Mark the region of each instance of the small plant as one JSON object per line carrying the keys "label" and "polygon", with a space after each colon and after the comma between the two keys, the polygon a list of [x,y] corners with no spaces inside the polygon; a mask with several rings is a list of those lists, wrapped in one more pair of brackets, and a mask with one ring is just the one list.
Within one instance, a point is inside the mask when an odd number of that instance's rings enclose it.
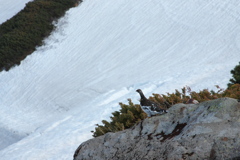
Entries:
{"label": "small plant", "polygon": [[109,122],[105,120],[102,120],[103,125],[101,125],[97,124],[97,127],[95,129],[95,133],[93,130],[93,137],[97,137],[103,135],[108,132],[115,132],[127,129],[131,127],[138,122],[139,122],[147,117],[146,113],[142,111],[140,105],[133,104],[131,100],[129,98],[128,101],[128,105],[121,103],[119,103],[120,107],[121,107],[120,111],[116,111],[112,113],[113,116],[109,118],[113,121]]}
{"label": "small plant", "polygon": [[240,98],[240,84],[236,83],[238,84],[234,84],[229,87],[229,88],[224,91],[223,90],[222,97],[227,97],[234,98],[239,100]]}
{"label": "small plant", "polygon": [[150,97],[149,99],[156,102],[160,104],[162,108],[167,109],[166,106],[167,106],[166,103],[171,105],[171,106],[178,103],[186,103],[190,100],[188,99],[194,99],[198,101],[199,102],[201,102],[214,99],[221,98],[223,93],[223,89],[218,86],[215,87],[219,90],[217,92],[211,91],[207,90],[209,89],[204,89],[198,92],[192,91],[190,87],[186,86],[181,89],[181,91],[177,90],[176,89],[174,93],[167,93],[166,95],[162,94],[153,94],[153,97]]}
{"label": "small plant", "polygon": [[230,83],[228,83],[228,87],[230,87],[234,84],[240,84],[240,61],[238,66],[237,64],[233,70],[231,70],[231,75],[232,73],[233,78],[230,79]]}

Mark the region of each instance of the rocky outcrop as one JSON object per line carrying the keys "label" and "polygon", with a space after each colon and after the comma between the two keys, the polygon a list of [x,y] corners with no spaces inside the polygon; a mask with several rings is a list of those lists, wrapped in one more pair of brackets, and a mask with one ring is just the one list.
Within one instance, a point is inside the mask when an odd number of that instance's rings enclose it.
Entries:
{"label": "rocky outcrop", "polygon": [[88,160],[92,159],[97,160],[158,160],[162,159],[173,160],[181,160],[185,159],[194,160],[199,159],[224,160],[228,159],[235,160],[240,159],[240,104],[237,100],[229,98],[223,98],[196,104],[178,104],[171,107],[166,114],[145,119],[130,129],[115,133],[108,133],[102,136],[86,141],[79,146],[74,155],[74,160]]}

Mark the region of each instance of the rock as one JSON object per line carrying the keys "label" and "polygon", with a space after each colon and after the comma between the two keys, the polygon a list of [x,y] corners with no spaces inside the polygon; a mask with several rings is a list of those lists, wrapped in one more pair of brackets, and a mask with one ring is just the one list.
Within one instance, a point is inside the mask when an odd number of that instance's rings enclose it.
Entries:
{"label": "rock", "polygon": [[212,100],[197,104],[177,104],[171,107],[166,114],[145,119],[130,129],[114,133],[108,133],[104,135],[87,141],[81,144],[75,152],[74,156],[74,160],[87,160],[91,159],[98,160],[158,160],[162,159],[173,160],[190,160],[203,159],[220,160],[224,159],[235,160],[240,159],[240,104],[237,100],[229,98],[219,98],[221,99]]}

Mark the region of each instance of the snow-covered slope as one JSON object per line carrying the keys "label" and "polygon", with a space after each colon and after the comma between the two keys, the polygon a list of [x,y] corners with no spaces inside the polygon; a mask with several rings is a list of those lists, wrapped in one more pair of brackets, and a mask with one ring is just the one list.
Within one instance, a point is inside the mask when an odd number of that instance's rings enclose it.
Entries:
{"label": "snow-covered slope", "polygon": [[18,1],[10,0],[0,0],[0,24],[4,22],[12,17],[16,14],[22,9],[23,9],[26,3],[31,1],[33,0],[22,0]]}
{"label": "snow-covered slope", "polygon": [[[225,88],[230,76],[230,70],[239,62],[240,56],[239,52],[240,44],[240,13],[239,9],[240,5],[238,1],[214,1],[210,2],[201,0],[193,1],[186,0],[177,2],[172,0],[165,1],[161,0],[132,1],[120,0],[111,1],[107,0],[85,0],[81,5],[68,11],[66,15],[57,23],[57,29],[50,37],[45,40],[46,45],[41,47],[18,66],[9,71],[0,73],[0,95],[1,99],[0,104],[0,137],[8,140],[0,142],[0,157],[4,160],[12,159],[21,160],[40,160],[44,159],[51,160],[70,160],[78,144],[92,137],[90,131],[94,129],[94,124],[99,123],[103,119],[108,119],[112,111],[119,109],[118,102],[126,102],[127,97],[133,99],[136,104],[139,98],[135,90],[140,87],[148,97],[152,93],[160,93],[171,92],[186,85],[190,86],[194,90],[208,88],[213,89],[215,84]],[[9,0],[10,5],[15,6],[15,1]],[[7,16],[8,11],[4,10]]]}

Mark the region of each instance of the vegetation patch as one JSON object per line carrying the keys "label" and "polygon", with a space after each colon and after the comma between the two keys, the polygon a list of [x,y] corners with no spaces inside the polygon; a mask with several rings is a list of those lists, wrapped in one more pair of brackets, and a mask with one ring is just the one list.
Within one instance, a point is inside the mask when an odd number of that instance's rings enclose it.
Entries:
{"label": "vegetation patch", "polygon": [[93,132],[93,137],[97,137],[103,135],[108,132],[115,132],[130,128],[131,127],[138,122],[139,122],[147,117],[146,113],[142,111],[140,105],[134,105],[130,99],[128,99],[129,104],[128,105],[120,103],[119,104],[121,107],[120,111],[116,111],[112,113],[113,116],[109,118],[113,121],[109,122],[105,120],[102,120],[103,125],[101,125],[97,124],[97,126]]}
{"label": "vegetation patch", "polygon": [[[166,102],[172,105],[179,103],[184,103],[188,102],[189,99],[194,99],[198,101],[198,102],[202,102],[210,100],[212,100],[224,97],[228,97],[238,99],[240,99],[240,84],[234,84],[225,90],[217,86],[218,90],[219,91],[210,91],[206,89],[202,90],[198,91],[200,92],[191,91],[190,87],[185,87],[181,89],[181,91],[177,90],[176,89],[174,93],[160,94],[153,94],[153,96],[150,96],[149,99],[156,102],[160,104],[162,108],[168,109],[164,103],[165,102]],[[97,127],[95,127],[95,131],[92,131],[93,135],[93,137],[97,137],[103,135],[108,132],[115,132],[130,128],[140,121],[146,118],[147,118],[147,116],[145,112],[143,112],[139,104],[133,104],[131,100],[132,99],[128,99],[129,104],[126,104],[120,103],[120,107],[121,107],[120,111],[116,111],[112,113],[113,117],[110,117],[111,121],[109,122],[105,120],[102,121],[102,125],[97,124]],[[213,110],[217,107],[220,107],[218,106],[211,106],[210,105],[209,110]],[[151,135],[149,135],[148,139],[151,139]],[[176,130],[176,134],[178,133]]]}
{"label": "vegetation patch", "polygon": [[229,72],[232,74],[232,78],[230,79],[230,83],[228,83],[228,87],[230,87],[234,84],[240,84],[240,61],[239,64],[235,66],[235,68]]}
{"label": "vegetation patch", "polygon": [[66,10],[77,5],[81,0],[36,0],[26,4],[25,8],[13,17],[0,25],[0,71],[4,70],[8,70],[15,65],[19,65],[21,61],[28,55],[35,51],[36,46],[42,45],[44,38],[50,35],[54,28],[54,26],[52,22],[58,19],[65,14]]}

